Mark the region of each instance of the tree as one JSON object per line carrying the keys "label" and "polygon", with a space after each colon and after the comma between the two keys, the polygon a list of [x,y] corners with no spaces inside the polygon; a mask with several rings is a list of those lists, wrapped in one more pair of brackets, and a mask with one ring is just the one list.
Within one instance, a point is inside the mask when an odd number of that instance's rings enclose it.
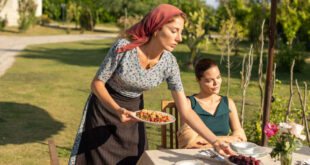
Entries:
{"label": "tree", "polygon": [[168,0],[168,3],[176,6],[181,9],[181,10],[187,14],[188,21],[185,25],[185,27],[183,31],[183,37],[184,41],[187,45],[190,50],[190,58],[187,64],[187,68],[190,70],[193,70],[193,66],[194,64],[200,49],[206,47],[207,40],[207,36],[209,32],[210,27],[214,25],[214,12],[212,8],[208,6],[207,6],[205,2],[201,0],[194,0],[190,1],[186,0]]}
{"label": "tree", "polygon": [[[236,18],[232,17],[228,20],[222,20],[221,26],[220,28],[218,40],[216,41],[221,43],[216,45],[225,45],[225,49],[227,52],[227,73],[228,71],[227,80],[227,89],[226,93],[227,97],[229,95],[230,81],[230,72],[231,64],[230,59],[232,48],[233,47],[241,40],[243,35],[242,36],[241,28],[240,26],[236,24],[235,19]],[[222,49],[224,48],[219,48]]]}
{"label": "tree", "polygon": [[199,47],[206,44],[207,36],[206,38],[207,32],[204,28],[205,20],[205,14],[203,9],[201,9],[192,13],[192,12],[189,14],[188,21],[185,25],[184,32],[184,39],[186,43],[190,50],[190,60],[188,64],[188,69],[193,70],[194,67],[193,66],[196,56],[197,52]]}
{"label": "tree", "polygon": [[306,11],[304,11],[301,5],[303,3],[297,0],[282,0],[279,6],[278,10],[278,18],[277,18],[281,24],[283,28],[283,31],[287,39],[287,45],[292,46],[293,40],[295,37],[297,32],[301,26],[302,25],[302,21],[306,19],[307,17]]}
{"label": "tree", "polygon": [[80,23],[80,17],[82,9],[82,7],[76,3],[69,3],[68,6],[69,6],[67,10],[67,18],[70,22],[71,21],[73,20],[75,23],[76,29],[77,27]]}

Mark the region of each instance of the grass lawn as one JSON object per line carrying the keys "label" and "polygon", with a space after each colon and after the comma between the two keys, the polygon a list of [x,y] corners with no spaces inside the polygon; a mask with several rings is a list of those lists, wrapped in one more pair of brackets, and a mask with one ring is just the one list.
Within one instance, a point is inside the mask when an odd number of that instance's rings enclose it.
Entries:
{"label": "grass lawn", "polygon": [[[85,31],[83,32],[82,33],[80,29],[75,28],[75,25],[71,24],[67,24],[57,23],[58,27],[47,26],[43,26],[37,25],[33,27],[32,26],[25,32],[19,32],[18,28],[16,27],[6,27],[1,31],[0,29],[0,37],[1,35],[8,36],[36,36],[53,35],[57,35],[76,34],[96,34],[109,33],[113,33],[118,32],[118,28],[115,25],[111,24],[101,24],[96,26],[94,31],[93,32],[89,31]],[[68,30],[67,26],[71,28]]]}
{"label": "grass lawn", "polygon": [[[17,56],[15,63],[0,80],[0,164],[13,165],[17,165],[21,164],[26,165],[49,164],[49,157],[47,139],[51,138],[55,139],[61,164],[67,164],[76,133],[81,117],[83,108],[86,100],[90,92],[90,83],[106,53],[114,40],[110,40],[49,44],[30,46]],[[246,121],[253,119],[253,112],[258,110],[260,97],[259,90],[257,86],[257,66],[255,66],[253,71],[251,83],[248,88],[246,102]],[[144,92],[145,104],[145,108],[149,109],[160,110],[160,100],[172,100],[171,93],[167,89],[166,82],[160,86],[150,91]],[[239,76],[241,56],[239,57],[233,57],[233,64],[231,82],[230,97],[234,99],[239,110],[241,109],[242,91],[240,87],[240,76]],[[182,71],[181,75],[186,94],[190,95],[199,91],[193,72],[187,71]],[[160,126],[155,126],[147,125],[147,131],[150,149],[155,149],[160,143]],[[276,92],[280,95],[288,99],[288,93],[289,73],[278,73],[278,78],[283,81]],[[207,51],[202,52],[202,56],[209,57],[219,61],[219,53],[214,46],[210,45]],[[174,53],[178,59],[184,60],[189,53],[185,45],[179,45]],[[310,70],[309,64],[307,64],[304,73],[295,73],[295,77],[310,84],[310,78],[307,74]],[[225,96],[226,86],[226,67],[220,66],[223,76],[223,82],[221,94]],[[244,44],[241,53],[246,53],[248,45]],[[300,105],[296,96],[295,98],[296,105]]]}

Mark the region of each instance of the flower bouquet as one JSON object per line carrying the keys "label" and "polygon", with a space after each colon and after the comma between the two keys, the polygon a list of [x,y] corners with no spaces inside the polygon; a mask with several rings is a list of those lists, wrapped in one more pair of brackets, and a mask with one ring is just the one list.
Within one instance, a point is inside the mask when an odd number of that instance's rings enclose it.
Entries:
{"label": "flower bouquet", "polygon": [[276,142],[276,146],[275,147],[270,154],[272,158],[280,159],[281,161],[281,165],[291,165],[292,161],[292,153],[296,150],[300,149],[302,147],[302,143],[301,140],[305,140],[306,136],[301,134],[304,127],[301,125],[292,122],[290,123],[280,123],[279,125],[267,123],[264,129],[264,132],[269,138],[275,135]]}

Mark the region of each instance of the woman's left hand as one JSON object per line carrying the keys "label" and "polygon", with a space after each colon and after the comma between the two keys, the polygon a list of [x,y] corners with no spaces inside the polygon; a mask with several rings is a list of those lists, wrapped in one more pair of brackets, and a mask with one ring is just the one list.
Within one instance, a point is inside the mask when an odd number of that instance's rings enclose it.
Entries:
{"label": "woman's left hand", "polygon": [[124,123],[130,123],[137,122],[139,121],[131,116],[134,116],[134,112],[130,111],[126,110],[128,109],[123,108],[119,108],[117,111],[117,115],[119,116],[121,122]]}

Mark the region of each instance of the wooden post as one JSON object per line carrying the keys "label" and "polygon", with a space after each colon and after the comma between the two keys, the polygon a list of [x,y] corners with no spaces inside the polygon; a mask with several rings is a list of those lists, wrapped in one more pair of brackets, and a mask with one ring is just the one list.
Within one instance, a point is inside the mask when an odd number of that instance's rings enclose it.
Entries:
{"label": "wooden post", "polygon": [[55,141],[53,139],[49,139],[48,141],[50,156],[50,161],[51,165],[59,165],[59,162],[56,148]]}
{"label": "wooden post", "polygon": [[[276,14],[277,4],[277,0],[272,0],[271,3],[271,13],[270,17],[269,34],[269,41],[268,58],[267,73],[265,89],[264,108],[263,120],[262,129],[263,130],[265,126],[270,119],[270,108],[271,104],[272,88],[272,78],[273,66],[274,46],[275,35],[276,21]],[[264,133],[264,131],[262,131],[262,144],[263,146],[267,146],[268,144],[267,137]]]}

